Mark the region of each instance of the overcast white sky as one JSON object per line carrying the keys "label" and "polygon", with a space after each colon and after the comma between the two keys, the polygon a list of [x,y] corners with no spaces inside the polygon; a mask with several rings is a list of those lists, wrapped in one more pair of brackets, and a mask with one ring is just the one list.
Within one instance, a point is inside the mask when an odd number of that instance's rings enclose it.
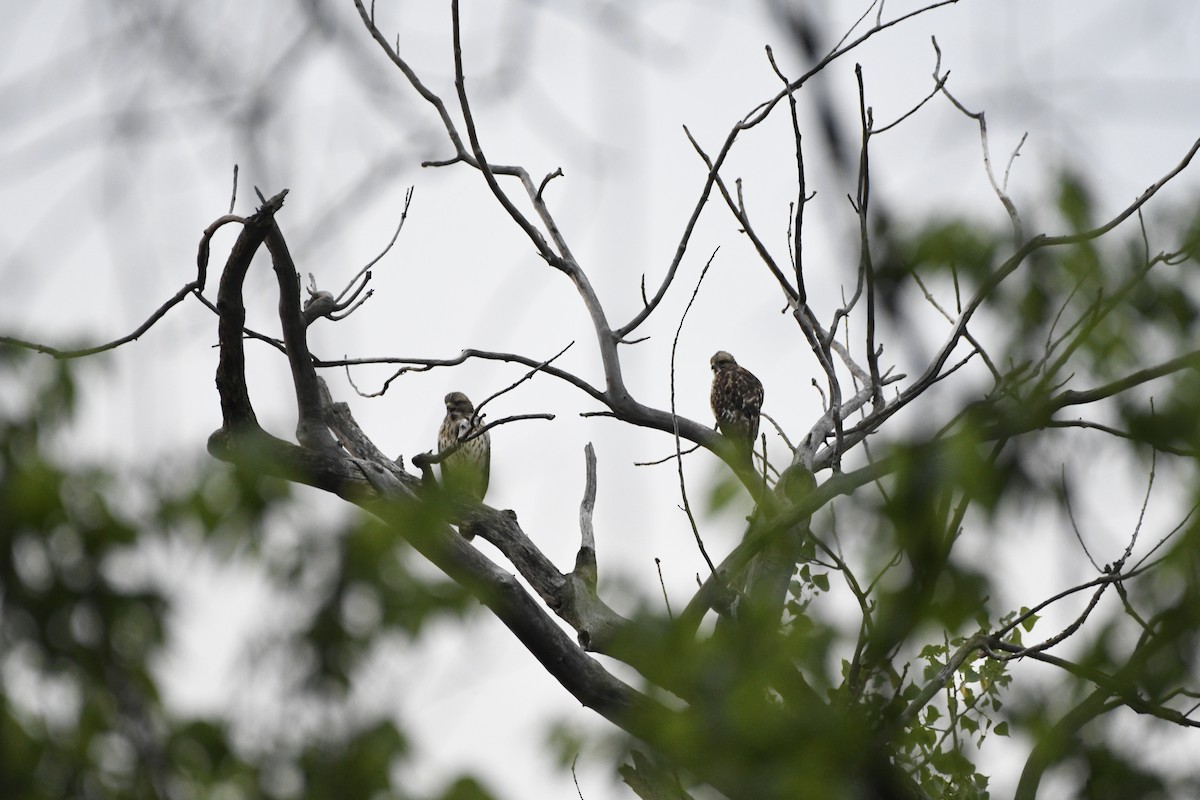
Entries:
{"label": "overcast white sky", "polygon": [[[561,365],[593,379],[600,374],[587,319],[570,285],[540,261],[470,169],[420,169],[419,162],[451,153],[436,119],[369,40],[349,0],[321,3],[324,25],[312,27],[293,1],[97,4],[69,2],[8,5],[0,59],[0,331],[56,344],[104,340],[129,331],[191,277],[200,230],[227,209],[233,164],[240,165],[238,211],[252,208],[252,188],[292,190],[280,220],[300,269],[335,291],[388,242],[409,186],[416,196],[399,243],[376,268],[371,301],[343,323],[314,325],[310,343],[318,355],[452,357],[465,346],[547,357],[574,340]],[[652,292],[670,261],[705,175],[680,126],[712,152],[737,120],[778,88],[762,48],[772,44],[782,69],[795,76],[806,67],[765,4],[741,2],[560,3],[463,3],[468,81],[484,146],[494,162],[524,164],[535,177],[564,169],[546,191],[553,210],[615,323],[637,313],[641,275]],[[993,155],[999,165],[1028,132],[1008,185],[1018,205],[1031,210],[1063,168],[1086,172],[1098,192],[1098,215],[1110,216],[1177,163],[1200,131],[1200,7],[1189,0],[1132,3],[1090,0],[967,0],[891,30],[831,67],[822,79],[851,130],[857,123],[854,63],[861,63],[876,121],[892,121],[931,90],[935,35],[956,97],[988,115]],[[661,558],[671,602],[685,603],[702,564],[680,511],[674,469],[631,466],[670,453],[670,438],[577,416],[596,407],[580,393],[540,376],[496,403],[491,416],[550,410],[557,420],[496,429],[489,504],[516,510],[526,531],[564,568],[573,562],[585,442],[595,442],[599,461],[597,531],[603,595],[620,610],[660,601],[653,558]],[[429,791],[455,772],[471,768],[506,797],[573,797],[575,787],[542,748],[548,718],[603,731],[493,620],[481,615],[469,625],[439,625],[418,643],[399,643],[368,665],[361,687],[365,704],[388,703],[415,737],[416,755],[401,778],[417,791]],[[766,386],[766,409],[797,439],[820,414],[820,398],[808,385],[816,368],[769,278],[718,199],[707,207],[673,292],[643,332],[652,339],[623,351],[630,388],[645,403],[668,405],[671,338],[705,259],[720,248],[680,339],[676,379],[680,414],[707,423],[708,358],[715,349],[731,350]],[[81,420],[67,446],[105,460],[191,464],[220,419],[213,385],[215,318],[194,300],[177,308],[142,340],[86,367]],[[267,579],[184,543],[158,552],[164,571],[186,566],[177,649],[164,665],[169,696],[189,710],[220,708],[240,637],[260,623],[270,590]],[[1000,227],[1006,218],[985,180],[975,125],[937,98],[872,149],[873,191],[900,221],[969,212]],[[488,362],[403,377],[381,399],[358,399],[339,372],[326,376],[381,447],[407,458],[431,446],[447,390],[483,397],[519,378],[519,369]],[[810,293],[824,319],[855,274],[854,220],[840,179],[802,101],[810,191],[805,247]],[[788,120],[782,115],[743,137],[724,174],[741,178],[756,226],[782,256],[794,176]],[[448,3],[379,1],[378,15],[420,75],[449,102],[453,96]],[[275,352],[251,345],[252,395],[264,424],[282,436],[295,424],[286,366]],[[587,800],[630,795],[612,784],[605,755],[589,751],[579,760],[580,785]],[[272,332],[274,279],[262,268],[247,284],[252,326]],[[903,372],[943,333],[934,326],[884,343]],[[741,508],[705,521],[706,542],[720,556],[738,540]],[[829,33],[847,31],[866,3],[813,2]],[[698,495],[720,472],[712,458],[698,455],[686,467]],[[1164,195],[1167,203],[1194,199],[1198,178],[1190,173]],[[1024,597],[1034,601],[1079,573],[1064,567]],[[358,386],[375,391],[390,370],[361,369]],[[216,241],[208,295],[215,296],[216,271],[233,234]],[[1054,218],[1030,212],[1029,232],[1056,232]],[[316,519],[337,519],[339,506],[314,499]],[[992,786],[1003,797],[1012,781],[998,774]],[[290,535],[276,532],[275,547],[293,546]],[[888,17],[916,6],[893,2]]]}

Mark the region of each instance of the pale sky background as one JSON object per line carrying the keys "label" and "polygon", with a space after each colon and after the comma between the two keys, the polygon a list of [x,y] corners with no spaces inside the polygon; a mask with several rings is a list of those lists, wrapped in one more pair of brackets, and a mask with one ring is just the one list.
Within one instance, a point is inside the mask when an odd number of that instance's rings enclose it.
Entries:
{"label": "pale sky background", "polygon": [[[558,364],[594,380],[600,374],[590,327],[572,286],[540,260],[469,168],[420,169],[419,162],[451,154],[439,122],[368,37],[350,0],[319,3],[324,25],[309,28],[301,2],[8,3],[0,46],[0,331],[57,345],[106,340],[126,333],[192,277],[200,231],[228,208],[233,164],[240,166],[237,212],[251,210],[253,191],[292,190],[279,220],[300,270],[335,292],[391,238],[408,186],[416,195],[399,242],[375,269],[374,297],[348,320],[311,327],[309,344],[318,355],[452,357],[466,346],[546,357],[575,342]],[[494,162],[524,164],[536,178],[562,167],[546,196],[615,326],[637,313],[641,275],[653,293],[674,252],[705,175],[680,126],[713,153],[737,119],[778,90],[763,45],[792,76],[805,68],[768,6],[755,2],[463,2],[468,83],[484,148]],[[820,78],[852,131],[857,124],[854,64],[860,62],[877,123],[892,121],[930,91],[936,35],[952,92],[972,110],[986,110],[997,168],[1028,132],[1008,185],[1030,232],[1060,232],[1053,217],[1031,213],[1062,169],[1083,171],[1097,193],[1097,216],[1107,219],[1176,164],[1200,132],[1200,6],[1187,0],[1134,3],[1090,0],[967,0],[892,29],[834,65]],[[671,438],[578,414],[598,409],[582,394],[542,376],[492,404],[491,417],[548,410],[558,417],[495,429],[489,505],[516,510],[524,528],[564,570],[574,561],[585,442],[594,442],[600,459],[596,524],[602,595],[619,611],[662,602],[653,562],[660,557],[673,606],[684,605],[703,566],[678,505],[674,468],[631,466],[669,454]],[[544,747],[549,719],[594,732],[609,728],[549,678],[500,624],[481,612],[468,623],[436,623],[418,642],[392,641],[364,666],[357,693],[363,708],[388,708],[414,740],[414,754],[396,779],[419,793],[433,790],[458,771],[472,770],[502,797],[576,797],[576,787]],[[629,387],[642,402],[668,406],[671,338],[706,258],[721,247],[679,340],[676,381],[680,414],[708,424],[708,356],[726,348],[764,381],[767,411],[797,440],[820,415],[820,398],[808,385],[817,368],[767,273],[714,194],[667,300],[640,332],[651,340],[622,350]],[[64,453],[169,471],[195,463],[220,419],[214,387],[216,319],[194,299],[176,308],[142,340],[84,366],[82,412]],[[298,598],[230,552],[213,552],[178,534],[153,551],[149,565],[176,593],[178,628],[162,670],[168,700],[182,712],[260,714],[277,700],[277,673],[266,664],[245,677],[244,645],[272,626],[295,624]],[[899,222],[966,212],[1001,228],[1007,219],[985,180],[976,126],[939,97],[898,129],[872,142],[873,190]],[[325,376],[378,445],[407,459],[431,447],[447,390],[482,399],[524,372],[492,361],[460,367],[404,376],[382,398],[360,399],[336,370]],[[802,97],[809,189],[805,249],[809,295],[825,321],[856,269],[855,220]],[[743,137],[723,174],[741,178],[757,230],[782,257],[794,175],[786,108]],[[1003,584],[1017,606],[1038,601],[1088,574],[1071,532],[1018,520],[1011,538],[963,549],[1021,576]],[[429,87],[453,103],[448,3],[379,1],[378,17]],[[295,415],[286,365],[274,350],[249,344],[251,395],[263,423],[289,438]],[[266,536],[266,548],[283,553],[336,528],[344,505],[302,488],[303,508]],[[885,362],[913,375],[946,331],[930,311],[925,328],[885,334]],[[1080,512],[1098,542],[1119,542],[1135,521],[1144,478],[1129,474],[1129,507]],[[577,774],[586,800],[633,796],[612,782],[609,755],[599,747],[580,754]],[[274,279],[263,260],[246,285],[251,327],[274,333]],[[737,542],[743,507],[704,520],[705,542],[718,558]],[[830,33],[848,30],[866,3],[813,3]],[[714,458],[699,454],[686,463],[695,501],[720,473]],[[1194,202],[1200,168],[1193,168],[1149,210]],[[353,375],[361,389],[375,391],[391,369],[360,368]],[[214,243],[208,297],[233,234],[229,228]],[[1011,794],[1017,770],[994,773],[993,797]],[[1003,751],[987,751],[992,764],[1009,764]],[[887,17],[916,6],[894,1]],[[964,375],[959,393],[983,375]]]}

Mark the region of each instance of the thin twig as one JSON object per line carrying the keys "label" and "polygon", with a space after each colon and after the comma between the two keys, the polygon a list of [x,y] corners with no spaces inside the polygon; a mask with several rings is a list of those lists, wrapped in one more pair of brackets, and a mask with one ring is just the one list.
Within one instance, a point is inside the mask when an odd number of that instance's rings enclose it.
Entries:
{"label": "thin twig", "polygon": [[[964,328],[963,337],[976,348],[997,384],[1001,383],[1003,379],[1001,374],[981,344],[971,332]],[[926,286],[917,271],[913,270],[909,273],[918,285],[927,301],[949,322],[953,324],[955,320],[939,303]]]}
{"label": "thin twig", "polygon": [[[406,219],[414,193],[414,187],[410,186],[406,191],[404,204],[398,224],[389,242],[379,254],[360,269],[337,297],[336,302],[340,305],[357,281],[362,277],[389,252],[397,241]],[[361,285],[350,299],[352,301],[362,289]]]}
{"label": "thin twig", "polygon": [[669,619],[673,621],[674,618],[664,580],[662,570],[661,561],[657,556],[654,559],[666,609]]}
{"label": "thin twig", "polygon": [[792,242],[791,259],[794,269],[798,298],[801,303],[807,303],[807,294],[804,282],[802,250],[802,234],[804,211],[807,200],[805,170],[797,106],[794,91],[790,89],[790,82],[776,63],[772,49],[769,45],[765,48],[768,60],[774,72],[788,89],[787,96],[795,145],[795,158],[797,170],[797,197],[789,214],[789,237]]}
{"label": "thin twig", "polygon": [[[985,112],[973,112],[969,110],[953,96],[945,86],[945,79],[938,77],[936,65],[933,76],[937,87],[959,111],[977,122],[979,128],[985,169],[990,184],[1008,214],[1013,230],[1013,241],[1015,246],[1019,246],[1024,240],[1023,226],[1019,213],[1006,190],[1011,167],[1026,139],[1027,133],[1023,135],[1010,157],[1006,167],[1003,185],[998,183],[992,168]],[[935,50],[938,66],[941,62],[941,52],[935,36],[930,39]]]}
{"label": "thin twig", "polygon": [[557,177],[563,177],[564,173],[561,167],[559,167],[553,172],[545,176],[539,185],[535,194],[535,200],[541,200],[543,195],[544,190],[551,180]]}
{"label": "thin twig", "polygon": [[210,242],[213,235],[226,224],[234,222],[245,225],[245,218],[230,213],[217,219],[204,230],[198,248],[196,278],[185,285],[159,307],[140,325],[130,333],[103,344],[79,349],[62,349],[10,336],[0,335],[0,343],[19,347],[48,355],[57,360],[67,360],[89,356],[117,348],[140,338],[175,306],[181,302],[190,294],[195,294],[203,300],[201,293],[204,289],[210,252]]}
{"label": "thin twig", "polygon": [[456,90],[471,148],[476,160],[476,164],[493,194],[512,219],[526,234],[545,258],[553,263],[554,255],[540,232],[533,225],[516,207],[500,186],[492,169],[483,152],[466,92],[463,65],[461,38],[461,29],[458,0],[452,0],[451,7]]}
{"label": "thin twig", "polygon": [[684,321],[696,298],[703,280],[714,260],[719,248],[713,251],[701,272],[691,297],[680,317],[672,347],[670,363],[670,411],[674,425],[675,457],[678,469],[679,483],[683,506],[699,550],[709,568],[711,574],[716,577],[716,568],[706,549],[690,506],[686,488],[682,457],[681,444],[676,413],[676,397],[675,366],[677,347]]}
{"label": "thin twig", "polygon": [[518,380],[484,399],[476,408],[474,419],[481,419],[481,411],[487,404],[498,397],[511,391],[544,370],[573,346],[574,342],[572,341],[557,353],[544,361],[536,365]]}
{"label": "thin twig", "polygon": [[[654,466],[673,461],[677,458],[677,455],[686,455],[699,450],[701,446],[698,443],[679,453],[673,453],[665,457],[653,461],[639,462],[633,462],[633,466]],[[591,414],[597,416],[600,414]]]}
{"label": "thin twig", "polygon": [[464,350],[456,358],[440,359],[398,357],[348,358],[327,361],[318,359],[314,363],[318,368],[345,367],[378,364],[403,364],[383,384],[378,392],[366,393],[359,391],[360,396],[369,398],[381,396],[386,393],[392,382],[408,373],[425,372],[436,368],[457,366],[472,358],[510,362],[524,365],[565,381],[597,400],[604,402],[605,394],[573,374],[520,354],[480,350],[469,348]]}
{"label": "thin twig", "polygon": [[576,772],[576,765],[579,755],[577,752],[572,761],[571,768],[571,772],[572,776],[579,800],[584,800],[584,798],[579,783]]}
{"label": "thin twig", "polygon": [[233,172],[231,196],[228,214],[232,215],[235,207],[236,201],[238,183],[239,167],[235,162],[233,168]]}
{"label": "thin twig", "polygon": [[867,311],[866,326],[866,352],[874,405],[879,408],[884,403],[878,363],[878,354],[875,343],[876,307],[875,276],[869,241],[868,216],[870,193],[869,142],[873,132],[873,110],[865,104],[865,91],[861,66],[857,64],[855,70],[859,94],[862,141],[859,181],[858,207],[860,223],[860,284],[865,274]]}
{"label": "thin twig", "polygon": [[530,413],[509,416],[489,423],[480,427],[454,442],[447,448],[436,453],[429,452],[413,457],[413,464],[418,467],[437,464],[443,462],[446,458],[455,453],[468,442],[480,436],[498,426],[518,421],[538,419],[549,420],[555,419],[555,415],[550,413]]}
{"label": "thin twig", "polygon": [[[736,201],[719,174],[714,173],[714,180],[723,198],[746,235],[750,239],[761,259],[775,278],[784,294],[789,307],[793,308],[797,305],[799,296],[796,288],[792,286],[754,229],[748,217],[742,195],[740,178],[736,181],[737,199]],[[684,132],[694,149],[711,171],[714,167],[714,162],[694,138],[688,128],[684,125]]]}
{"label": "thin twig", "polygon": [[782,428],[776,420],[768,414],[760,412],[760,417],[767,419],[775,429],[777,433],[792,453],[795,454],[797,449],[792,443]]}
{"label": "thin twig", "polygon": [[1098,572],[1102,571],[1100,566],[1090,552],[1085,542],[1074,515],[1070,498],[1069,487],[1066,480],[1066,468],[1064,463],[1061,469],[1061,476],[1060,481],[1062,488],[1062,500],[1075,536],[1085,554],[1093,566]]}

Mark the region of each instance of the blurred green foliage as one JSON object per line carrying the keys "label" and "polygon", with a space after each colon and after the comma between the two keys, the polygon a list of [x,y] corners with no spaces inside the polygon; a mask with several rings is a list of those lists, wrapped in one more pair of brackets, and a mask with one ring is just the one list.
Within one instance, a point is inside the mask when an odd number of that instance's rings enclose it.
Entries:
{"label": "blurred green foliage", "polygon": [[[70,421],[78,393],[69,362],[56,362],[15,349],[0,349],[0,382],[7,390],[0,402],[0,797],[27,800],[68,798],[313,797],[412,797],[393,783],[394,767],[407,755],[407,742],[382,703],[369,715],[346,710],[344,723],[301,738],[280,736],[302,705],[324,702],[345,703],[351,676],[374,642],[389,631],[415,636],[433,613],[461,613],[466,607],[466,592],[446,580],[432,580],[413,570],[412,554],[376,523],[358,521],[302,545],[310,550],[283,564],[272,564],[258,546],[271,516],[293,503],[287,483],[206,460],[189,480],[173,469],[170,483],[76,463],[54,438]],[[149,540],[169,536],[172,530],[198,531],[222,553],[233,544],[264,569],[284,569],[278,579],[295,582],[314,564],[335,563],[332,577],[319,583],[314,609],[300,630],[263,645],[284,652],[287,663],[309,670],[298,696],[289,697],[275,720],[256,720],[267,739],[246,747],[236,714],[204,719],[185,718],[164,705],[155,668],[170,635],[169,592],[140,586],[119,573]],[[465,777],[437,796],[448,798],[488,798],[484,787]]]}

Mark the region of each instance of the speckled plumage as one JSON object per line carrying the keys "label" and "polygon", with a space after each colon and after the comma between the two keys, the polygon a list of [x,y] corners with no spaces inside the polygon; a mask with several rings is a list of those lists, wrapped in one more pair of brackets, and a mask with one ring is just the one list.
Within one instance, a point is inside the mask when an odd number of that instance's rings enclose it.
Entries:
{"label": "speckled plumage", "polygon": [[458,442],[462,442],[462,446],[440,463],[443,487],[451,494],[477,502],[482,502],[488,488],[490,468],[490,435],[486,432],[473,438],[467,438],[481,427],[480,420],[474,419],[475,409],[470,400],[462,392],[451,392],[444,397],[446,415],[439,430],[438,439],[439,452],[446,450]]}
{"label": "speckled plumage", "polygon": [[720,432],[749,457],[758,435],[764,392],[761,382],[750,372],[737,364],[733,356],[726,351],[717,351],[710,360],[713,376],[710,402]]}

